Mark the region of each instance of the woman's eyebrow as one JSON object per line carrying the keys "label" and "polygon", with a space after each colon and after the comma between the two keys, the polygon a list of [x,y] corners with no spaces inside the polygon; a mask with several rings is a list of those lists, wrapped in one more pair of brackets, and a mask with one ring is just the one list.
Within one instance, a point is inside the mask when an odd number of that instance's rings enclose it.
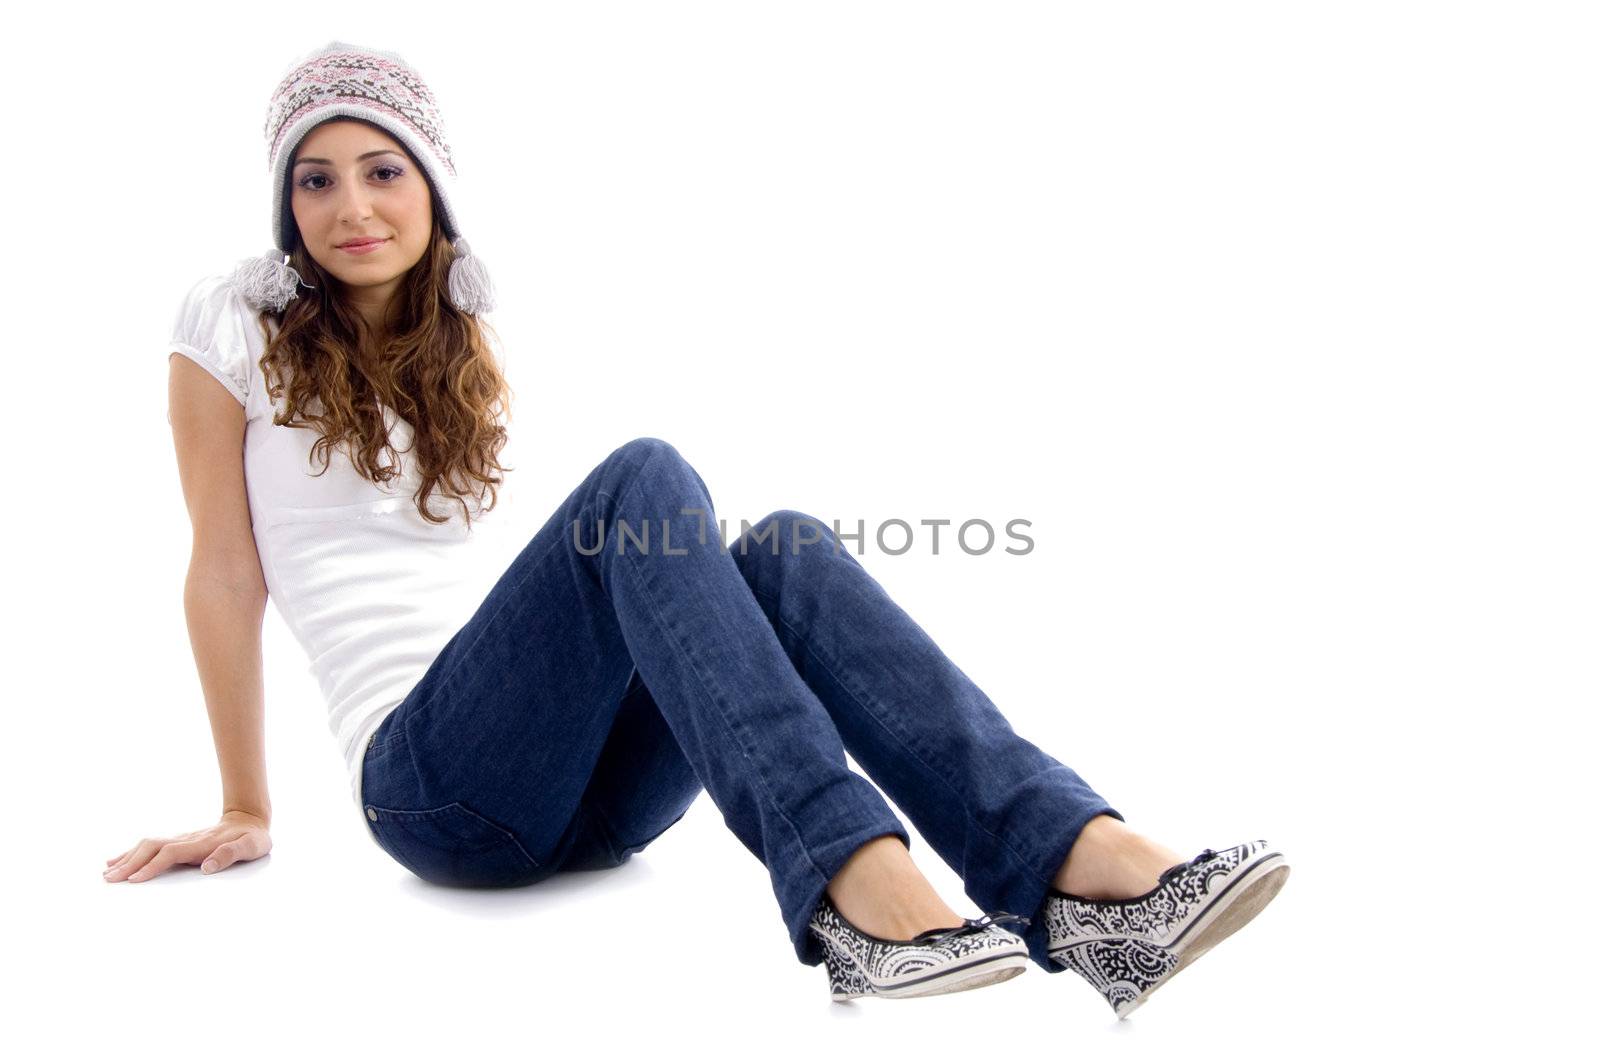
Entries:
{"label": "woman's eyebrow", "polygon": [[[303,157],[296,160],[294,165],[308,164],[333,165],[331,161],[323,158]],[[358,162],[377,155],[390,154],[400,154],[390,149],[379,149],[364,153],[356,158]]]}

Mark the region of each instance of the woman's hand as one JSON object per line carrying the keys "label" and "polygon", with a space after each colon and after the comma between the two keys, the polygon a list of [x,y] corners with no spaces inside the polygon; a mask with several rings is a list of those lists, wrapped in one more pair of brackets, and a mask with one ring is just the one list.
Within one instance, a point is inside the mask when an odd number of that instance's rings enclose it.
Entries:
{"label": "woman's hand", "polygon": [[228,811],[215,825],[171,838],[144,839],[126,852],[108,860],[104,876],[106,882],[148,880],[176,864],[200,864],[203,874],[223,869],[236,862],[252,860],[268,853],[272,846],[266,822],[261,817],[238,811]]}

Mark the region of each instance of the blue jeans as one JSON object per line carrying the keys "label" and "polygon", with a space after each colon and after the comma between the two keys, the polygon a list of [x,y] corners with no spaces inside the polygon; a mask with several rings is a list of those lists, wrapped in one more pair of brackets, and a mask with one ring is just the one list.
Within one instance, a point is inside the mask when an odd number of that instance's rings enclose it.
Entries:
{"label": "blue jeans", "polygon": [[[1049,972],[1064,970],[1047,957],[1041,910],[1047,887],[1086,822],[1101,813],[1122,819],[1077,773],[1016,734],[989,699],[891,598],[826,524],[795,511],[778,511],[724,546],[704,481],[672,445],[642,437],[617,448],[589,474],[520,553],[415,687],[375,733],[365,754],[362,781],[368,826],[381,848],[424,881],[463,887],[511,887],[535,883],[561,871],[615,868],[678,822],[705,788],[733,834],[767,867],[789,938],[802,964],[823,962],[807,924],[829,881],[864,842],[892,833],[910,848],[909,834],[882,795],[892,798],[983,909],[1027,914],[1030,955]],[[846,748],[872,780],[846,766]]]}

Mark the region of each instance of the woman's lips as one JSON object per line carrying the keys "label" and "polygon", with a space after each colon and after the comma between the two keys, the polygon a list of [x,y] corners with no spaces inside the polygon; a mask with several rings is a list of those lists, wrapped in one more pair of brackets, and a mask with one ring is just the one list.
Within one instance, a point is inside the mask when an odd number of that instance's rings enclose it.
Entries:
{"label": "woman's lips", "polygon": [[388,240],[379,240],[340,245],[339,249],[351,254],[358,255],[369,253],[383,246]]}

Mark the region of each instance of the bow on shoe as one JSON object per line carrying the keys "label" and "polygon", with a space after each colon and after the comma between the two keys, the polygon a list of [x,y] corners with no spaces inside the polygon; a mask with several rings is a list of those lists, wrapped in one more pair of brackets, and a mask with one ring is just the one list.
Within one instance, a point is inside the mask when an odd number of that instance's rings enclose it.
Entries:
{"label": "bow on shoe", "polygon": [[939,932],[928,932],[916,939],[918,943],[934,944],[951,937],[976,933],[1006,923],[1013,923],[1019,931],[1032,923],[1028,917],[1001,911],[986,912],[982,918],[968,918],[958,927]]}
{"label": "bow on shoe", "polygon": [[1160,874],[1158,885],[1167,883],[1188,869],[1217,857],[1219,852],[1211,848],[1206,848],[1191,859],[1181,862],[1167,869]]}

